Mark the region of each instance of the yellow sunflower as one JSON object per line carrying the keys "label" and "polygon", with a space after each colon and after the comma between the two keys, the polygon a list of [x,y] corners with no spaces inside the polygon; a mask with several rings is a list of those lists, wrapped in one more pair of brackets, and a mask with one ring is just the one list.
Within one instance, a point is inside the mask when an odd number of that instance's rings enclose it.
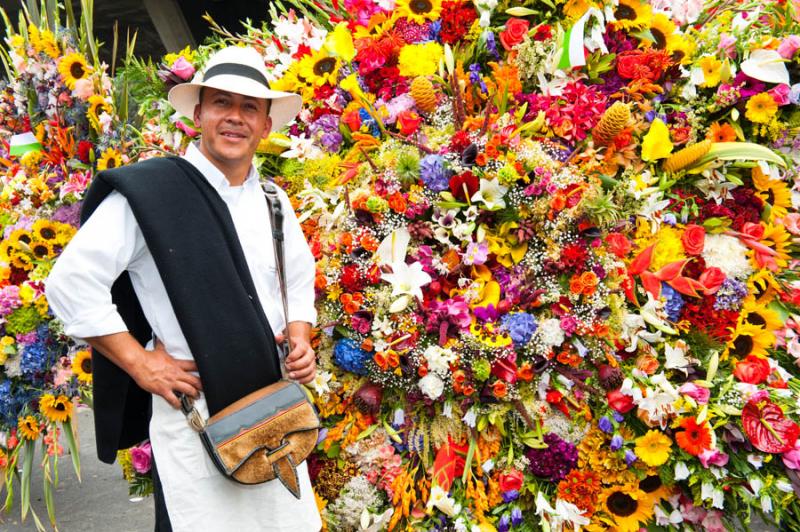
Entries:
{"label": "yellow sunflower", "polygon": [[40,433],[40,425],[37,419],[33,416],[30,415],[25,417],[20,417],[18,420],[18,431],[20,436],[25,439],[36,440]]}
{"label": "yellow sunflower", "polygon": [[88,66],[85,58],[80,53],[72,53],[62,58],[59,62],[58,69],[64,81],[65,85],[72,91],[75,87],[76,81],[85,78],[91,73],[92,69]]}
{"label": "yellow sunflower", "polygon": [[76,228],[68,224],[62,223],[57,223],[57,232],[56,245],[65,246],[72,238],[77,231]]}
{"label": "yellow sunflower", "polygon": [[470,331],[473,337],[478,340],[481,344],[491,348],[504,347],[511,345],[512,341],[507,332],[503,332],[496,330],[495,325],[489,322],[487,322],[482,325],[477,322],[478,321],[474,319],[470,326]]}
{"label": "yellow sunflower", "polygon": [[653,470],[648,472],[647,476],[639,481],[638,487],[646,493],[649,502],[647,503],[649,507],[653,507],[662,500],[668,498],[672,494],[672,490],[668,487],[664,485],[659,475],[657,470]]}
{"label": "yellow sunflower", "polygon": [[300,70],[299,74],[308,84],[316,86],[321,86],[327,83],[333,85],[336,83],[340,65],[339,59],[329,53],[327,49],[323,48],[317,52],[306,56],[300,61]]}
{"label": "yellow sunflower", "polygon": [[72,362],[72,370],[79,382],[88,384],[92,383],[93,378],[92,369],[92,361],[91,352],[88,350],[83,350],[76,352]]}
{"label": "yellow sunflower", "polygon": [[51,394],[45,394],[40,398],[39,405],[40,412],[48,419],[53,422],[59,422],[63,423],[67,421],[72,417],[74,405],[67,396],[61,395],[55,396]]}
{"label": "yellow sunflower", "polygon": [[749,323],[744,323],[736,327],[731,338],[728,342],[722,358],[727,359],[731,354],[738,360],[742,359],[751,354],[756,356],[767,357],[767,349],[773,348],[776,338],[774,333],[763,328]]}
{"label": "yellow sunflower", "polygon": [[747,280],[748,294],[744,301],[745,304],[753,303],[763,306],[768,305],[775,297],[780,290],[780,286],[774,277],[772,273],[766,270],[756,272]]}
{"label": "yellow sunflower", "polygon": [[756,195],[763,201],[770,206],[769,222],[773,222],[776,218],[782,218],[787,215],[792,206],[791,190],[786,182],[779,180],[773,180],[763,173],[759,167],[754,167],[752,173],[752,177],[753,183],[756,189]]}
{"label": "yellow sunflower", "polygon": [[30,231],[23,229],[14,230],[9,236],[8,240],[14,247],[18,247],[20,244],[26,246],[30,244],[32,240],[32,235]]}
{"label": "yellow sunflower", "polygon": [[603,490],[599,496],[599,510],[607,514],[608,518],[603,520],[616,532],[637,532],[653,515],[653,506],[649,504],[649,496],[637,485],[639,484],[630,484],[611,486]]}
{"label": "yellow sunflower", "polygon": [[96,131],[100,131],[101,128],[99,120],[100,115],[104,112],[111,114],[113,110],[112,106],[107,102],[103,96],[97,95],[91,95],[88,100],[88,104],[87,115],[92,126]]}
{"label": "yellow sunflower", "polygon": [[396,4],[395,12],[398,17],[404,17],[411,21],[421,25],[428,21],[433,21],[438,20],[441,14],[442,4],[442,0],[398,0]]}
{"label": "yellow sunflower", "polygon": [[620,0],[619,4],[616,8],[614,12],[615,21],[611,23],[614,29],[618,30],[621,29],[625,30],[645,27],[649,25],[652,17],[652,7],[647,3],[643,3],[638,0]]}
{"label": "yellow sunflower", "polygon": [[653,16],[649,29],[650,33],[653,37],[653,41],[645,37],[644,42],[651,43],[651,46],[658,49],[664,49],[672,52],[675,48],[676,42],[680,37],[675,34],[676,30],[676,26],[668,16],[663,13],[658,13]]}
{"label": "yellow sunflower", "polygon": [[660,431],[654,430],[649,430],[645,435],[636,439],[635,453],[647,465],[653,467],[660,466],[667,462],[671,454],[672,440]]}
{"label": "yellow sunflower", "polygon": [[783,328],[783,322],[778,313],[766,306],[757,304],[753,301],[745,301],[739,316],[739,324],[747,323],[753,325],[762,327],[768,331],[775,331]]}
{"label": "yellow sunflower", "polygon": [[[791,235],[783,225],[770,223],[765,226],[764,234],[759,242],[777,252],[771,259],[779,269],[787,269],[790,256],[788,247],[791,243]],[[759,264],[759,261],[756,257],[756,263],[760,268],[764,268],[766,264]]]}
{"label": "yellow sunflower", "polygon": [[122,160],[120,152],[113,148],[107,148],[102,154],[97,163],[97,168],[99,171],[116,168],[122,165]]}
{"label": "yellow sunflower", "polygon": [[27,252],[20,250],[16,250],[11,253],[10,260],[10,264],[15,268],[28,271],[34,268],[32,258]]}
{"label": "yellow sunflower", "polygon": [[8,263],[10,262],[10,258],[15,249],[15,244],[7,239],[0,242],[0,262]]}
{"label": "yellow sunflower", "polygon": [[46,219],[39,219],[33,224],[32,231],[33,235],[38,239],[49,241],[54,241],[56,238],[58,229],[56,223]]}
{"label": "yellow sunflower", "polygon": [[54,248],[52,243],[48,241],[36,239],[30,244],[31,251],[36,259],[43,259],[52,258],[54,255]]}

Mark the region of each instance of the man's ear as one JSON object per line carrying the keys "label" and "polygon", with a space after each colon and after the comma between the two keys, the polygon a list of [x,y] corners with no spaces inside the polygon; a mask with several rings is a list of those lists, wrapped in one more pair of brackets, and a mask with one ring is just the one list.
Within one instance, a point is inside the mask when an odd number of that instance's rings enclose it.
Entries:
{"label": "man's ear", "polygon": [[269,135],[271,131],[272,125],[272,120],[271,116],[267,116],[267,118],[264,130],[262,133],[261,138],[264,139],[268,138]]}
{"label": "man's ear", "polygon": [[199,120],[201,109],[201,105],[198,101],[194,109],[193,118],[195,125],[199,125]]}

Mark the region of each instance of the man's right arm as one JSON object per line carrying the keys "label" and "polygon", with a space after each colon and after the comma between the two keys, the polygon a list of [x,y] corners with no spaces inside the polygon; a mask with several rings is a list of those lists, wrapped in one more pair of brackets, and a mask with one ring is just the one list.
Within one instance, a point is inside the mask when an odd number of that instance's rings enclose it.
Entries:
{"label": "man's right arm", "polygon": [[141,388],[161,396],[178,409],[179,403],[173,391],[180,391],[196,397],[201,382],[189,371],[197,371],[193,361],[177,361],[168,354],[158,342],[154,351],[146,351],[128,331],[111,298],[111,287],[120,274],[143,255],[146,249],[143,237],[126,199],[117,192],[112,192],[99,206],[77,233],[58,259],[45,283],[46,296],[53,312],[65,324],[65,334],[85,340],[131,376]]}

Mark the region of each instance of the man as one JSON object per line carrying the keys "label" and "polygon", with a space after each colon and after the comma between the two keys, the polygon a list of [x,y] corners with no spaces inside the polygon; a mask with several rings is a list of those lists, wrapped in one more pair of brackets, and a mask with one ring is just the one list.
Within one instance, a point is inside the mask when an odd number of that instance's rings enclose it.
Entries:
{"label": "man", "polygon": [[252,48],[230,47],[216,52],[192,82],[172,88],[168,98],[177,111],[192,118],[202,132],[198,145],[191,145],[183,158],[159,158],[98,174],[84,200],[82,227],[60,257],[46,283],[46,294],[55,314],[64,322],[66,334],[86,340],[100,356],[94,356],[94,407],[99,459],[112,463],[117,451],[149,436],[153,447],[157,531],[318,530],[321,525],[305,463],[298,466],[302,497],[299,501],[278,481],[245,487],[223,477],[215,468],[179,408],[179,392],[194,398],[198,411],[206,418],[239,398],[280,378],[275,345],[283,339],[284,326],[292,347],[285,364],[288,377],[304,384],[314,380],[315,356],[310,344],[310,330],[317,316],[313,304],[314,261],[286,194],[279,190],[284,216],[289,324],[284,323],[267,205],[252,160],[259,141],[294,118],[302,106],[300,96],[269,90],[262,57]]}

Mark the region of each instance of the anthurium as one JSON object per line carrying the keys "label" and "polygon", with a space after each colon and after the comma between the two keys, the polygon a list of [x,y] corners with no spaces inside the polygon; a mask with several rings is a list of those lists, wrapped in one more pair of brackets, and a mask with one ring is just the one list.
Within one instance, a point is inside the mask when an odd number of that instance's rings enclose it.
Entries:
{"label": "anthurium", "polygon": [[790,419],[785,417],[784,413],[780,406],[776,404],[764,393],[757,393],[749,400],[742,411],[741,420],[746,435],[753,445],[759,450],[769,453],[781,453],[786,452],[793,448],[800,435],[800,426]]}
{"label": "anthurium", "polygon": [[649,162],[668,157],[671,153],[673,148],[673,144],[670,139],[669,128],[658,118],[654,119],[648,132],[643,138],[641,159],[645,161]]}

